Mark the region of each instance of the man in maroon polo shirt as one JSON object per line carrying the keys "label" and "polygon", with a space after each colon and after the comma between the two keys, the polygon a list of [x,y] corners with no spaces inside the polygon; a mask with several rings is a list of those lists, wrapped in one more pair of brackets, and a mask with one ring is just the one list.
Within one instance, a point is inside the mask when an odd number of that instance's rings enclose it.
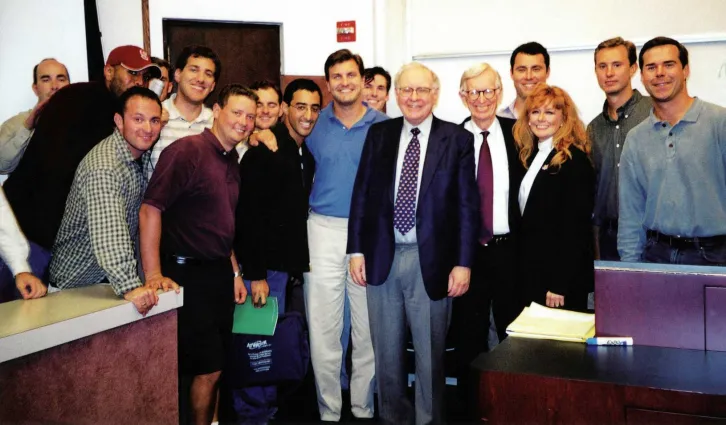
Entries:
{"label": "man in maroon polo shirt", "polygon": [[[179,139],[163,151],[148,186],[140,212],[140,233],[142,261],[148,287],[170,290],[175,281],[185,288],[184,305],[179,311],[178,324],[179,368],[182,387],[180,402],[180,416],[191,414],[191,423],[208,425],[212,421],[220,372],[231,337],[234,303],[243,304],[247,295],[232,248],[235,234],[235,216],[240,182],[235,145],[249,136],[255,125],[257,95],[242,85],[233,84],[223,88],[213,109],[214,125],[200,134]],[[184,382],[191,382],[187,399]]]}

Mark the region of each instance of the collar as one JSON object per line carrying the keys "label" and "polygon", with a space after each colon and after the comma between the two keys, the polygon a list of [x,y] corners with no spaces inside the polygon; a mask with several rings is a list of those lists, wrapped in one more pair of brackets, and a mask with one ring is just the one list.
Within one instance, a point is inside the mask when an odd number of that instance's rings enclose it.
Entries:
{"label": "collar", "polygon": [[626,103],[622,105],[616,110],[618,117],[616,121],[612,120],[609,115],[608,109],[608,105],[607,100],[604,101],[602,115],[607,122],[616,122],[621,120],[624,115],[628,115],[631,113],[635,106],[643,97],[637,89],[632,89],[632,95]]}
{"label": "collar", "polygon": [[404,122],[403,129],[404,133],[408,136],[413,128],[418,128],[420,131],[420,138],[428,138],[430,134],[433,120],[433,114],[429,114],[429,116],[425,119],[420,124],[415,126],[410,123],[404,118]]}
{"label": "collar", "polygon": [[470,116],[466,125],[468,125],[471,132],[477,135],[484,131],[489,131],[489,136],[494,136],[500,132],[500,126],[498,120],[495,115],[494,120],[488,129],[482,129],[478,127],[478,126]]}
{"label": "collar", "polygon": [[[174,101],[176,99],[177,93],[173,93],[168,99],[163,102],[163,107],[168,110],[169,116],[169,120],[175,120],[180,119],[184,120],[184,118],[176,107]],[[213,110],[204,105],[203,104],[201,113],[190,123],[209,122],[213,117]]]}
{"label": "collar", "polygon": [[515,105],[517,99],[515,95],[515,99],[506,107],[501,112],[512,116],[516,118]]}
{"label": "collar", "polygon": [[[376,118],[377,114],[380,112],[371,107],[364,103],[363,103],[366,108],[366,111],[362,118],[349,129],[355,128],[361,126],[367,126],[372,123]],[[330,102],[327,106],[322,109],[320,114],[319,119],[326,118],[338,124],[343,124],[335,115],[333,110],[333,106],[334,102]]]}
{"label": "collar", "polygon": [[115,128],[111,136],[112,143],[116,150],[117,156],[123,163],[131,163],[136,162],[128,146],[128,143],[117,128]]}
{"label": "collar", "polygon": [[552,150],[553,146],[553,139],[554,138],[550,137],[545,140],[540,142],[538,142],[538,150],[540,151],[549,152]]}
{"label": "collar", "polygon": [[[698,117],[703,109],[704,105],[703,101],[699,97],[694,97],[694,101],[679,122],[690,122],[694,123],[698,121]],[[661,125],[664,121],[659,119],[655,114],[655,108],[652,106],[648,119],[651,126]]]}
{"label": "collar", "polygon": [[[297,152],[298,147],[297,143],[291,134],[286,124],[281,120],[270,129],[273,133],[277,139],[278,143],[278,147],[281,149],[293,149]],[[305,144],[305,140],[303,140],[301,146]]]}
{"label": "collar", "polygon": [[202,138],[208,143],[212,145],[217,152],[221,155],[227,157],[234,157],[236,161],[238,157],[238,152],[234,148],[227,153],[219,140],[209,128],[205,128],[201,134]]}

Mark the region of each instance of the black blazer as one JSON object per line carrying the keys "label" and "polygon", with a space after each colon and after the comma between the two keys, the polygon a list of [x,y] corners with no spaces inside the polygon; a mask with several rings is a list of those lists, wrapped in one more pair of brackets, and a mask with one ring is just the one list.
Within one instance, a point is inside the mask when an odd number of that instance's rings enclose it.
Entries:
{"label": "black blazer", "polygon": [[267,270],[275,270],[298,274],[309,270],[309,258],[307,232],[308,201],[315,167],[314,159],[303,142],[301,156],[298,147],[284,123],[279,123],[271,129],[276,137],[279,149],[275,154],[262,144],[247,151],[240,164],[241,185],[237,210],[235,248],[245,279],[254,280],[265,279]]}
{"label": "black blazer", "polygon": [[[516,236],[521,218],[518,201],[518,194],[521,182],[526,170],[519,159],[519,154],[513,134],[513,127],[517,120],[497,116],[496,119],[498,120],[504,139],[507,155],[509,174],[509,224],[511,236]],[[471,120],[471,116],[463,121],[460,125],[465,128],[466,123]]]}
{"label": "black blazer", "polygon": [[[572,145],[569,149],[572,155],[559,169],[548,165],[557,151],[552,151],[534,180],[521,221],[518,247],[520,287],[528,289],[527,305],[531,300],[544,305],[547,290],[565,297],[565,309],[585,310],[587,301],[587,293],[594,289],[593,237],[591,219],[594,201],[594,169],[587,155]],[[532,162],[538,151],[536,144],[528,162]]]}
{"label": "black blazer", "polygon": [[[433,300],[446,298],[448,290],[448,276],[454,266],[472,267],[479,226],[479,196],[474,177],[473,135],[455,124],[433,118],[416,207],[416,233],[423,279],[428,296]],[[395,176],[399,145],[403,124],[403,117],[373,124],[367,134],[354,186],[349,223],[347,253],[364,253],[368,285],[382,285],[388,277],[393,261],[395,242],[393,221]]]}

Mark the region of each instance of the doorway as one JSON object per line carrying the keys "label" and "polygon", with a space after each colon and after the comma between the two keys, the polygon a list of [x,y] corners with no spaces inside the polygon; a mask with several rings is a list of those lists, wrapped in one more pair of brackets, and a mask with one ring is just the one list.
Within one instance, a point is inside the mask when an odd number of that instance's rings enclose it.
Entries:
{"label": "doorway", "polygon": [[194,44],[204,45],[214,50],[221,60],[222,71],[215,88],[205,102],[209,107],[213,105],[221,88],[231,83],[238,83],[248,86],[257,80],[268,80],[280,86],[281,80],[281,53],[280,24],[257,24],[230,22],[164,19],[162,23],[163,29],[165,59],[175,66],[176,58],[184,47]]}

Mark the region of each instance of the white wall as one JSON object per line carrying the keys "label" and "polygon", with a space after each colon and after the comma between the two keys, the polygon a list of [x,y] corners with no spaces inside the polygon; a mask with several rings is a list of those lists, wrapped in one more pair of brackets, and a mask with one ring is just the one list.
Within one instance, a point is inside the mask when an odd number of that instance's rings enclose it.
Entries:
{"label": "white wall", "polygon": [[[313,2],[290,0],[152,0],[149,6],[150,21],[151,53],[155,56],[163,56],[163,37],[162,18],[205,20],[219,20],[229,22],[268,23],[282,23],[282,73],[289,75],[322,75],[324,61],[330,53],[341,48],[347,48],[359,54],[370,64],[374,59],[374,47],[373,2],[354,0],[321,0]],[[356,20],[357,42],[336,43],[336,21]]]}
{"label": "white wall", "polygon": [[[693,0],[687,5],[679,0],[613,0],[604,3],[587,0],[517,0],[448,0],[444,3],[436,0],[404,0],[408,9],[406,19],[399,24],[407,29],[409,46],[407,60],[416,59],[431,67],[440,77],[442,86],[436,114],[442,118],[458,122],[469,114],[458,97],[459,80],[464,70],[477,62],[487,62],[500,72],[503,82],[503,106],[511,102],[516,95],[509,73],[510,52],[521,43],[534,40],[542,43],[551,53],[551,69],[549,83],[560,86],[569,92],[578,106],[582,119],[587,123],[602,110],[604,96],[598,86],[594,73],[593,51],[600,41],[619,35],[640,45],[652,37],[666,35],[682,41],[690,51],[691,78],[688,83],[689,93],[726,107],[726,26],[722,18],[726,15],[726,0]],[[633,80],[635,88],[643,88],[637,73]],[[703,44],[703,40],[721,40]]]}
{"label": "white wall", "polygon": [[697,34],[719,33],[725,30],[726,3],[722,0],[611,0],[607,1],[585,0],[446,0],[408,0],[411,10],[411,35],[413,56],[433,53],[510,51],[518,45],[535,39],[549,48],[595,44],[616,34],[632,39],[644,41],[658,35],[670,34],[674,36]]}
{"label": "white wall", "polygon": [[134,45],[143,48],[143,29],[141,0],[96,0],[100,30],[102,34],[102,44],[104,60],[107,58],[110,51],[119,46],[126,45]]}
{"label": "white wall", "polygon": [[85,25],[82,0],[1,0],[0,5],[0,71],[0,92],[3,96],[0,105],[0,123],[21,111],[31,108],[37,100],[31,89],[32,81],[32,69],[43,58],[54,57],[63,63],[68,67],[72,82],[86,81],[88,77],[85,41]]}

